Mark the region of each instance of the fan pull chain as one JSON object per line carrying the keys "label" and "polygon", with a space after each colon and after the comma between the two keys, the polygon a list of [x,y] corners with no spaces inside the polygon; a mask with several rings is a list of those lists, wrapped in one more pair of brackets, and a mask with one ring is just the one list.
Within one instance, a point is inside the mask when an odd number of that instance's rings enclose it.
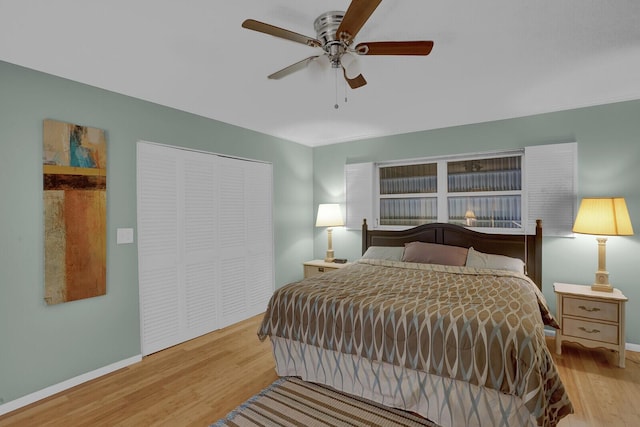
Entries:
{"label": "fan pull chain", "polygon": [[[338,73],[338,69],[336,69],[336,71],[334,75],[335,95],[335,102],[334,107],[335,109],[339,109],[338,98],[338,90],[339,92],[338,85],[339,78]],[[344,93],[344,103],[348,103],[347,88],[346,81],[342,80],[343,89]]]}
{"label": "fan pull chain", "polygon": [[343,82],[344,96],[344,102],[346,103],[348,102],[347,93],[347,87],[346,82]]}
{"label": "fan pull chain", "polygon": [[337,109],[339,108],[338,101],[338,70],[336,67],[335,71],[336,70],[334,74],[335,92],[335,101],[334,108]]}

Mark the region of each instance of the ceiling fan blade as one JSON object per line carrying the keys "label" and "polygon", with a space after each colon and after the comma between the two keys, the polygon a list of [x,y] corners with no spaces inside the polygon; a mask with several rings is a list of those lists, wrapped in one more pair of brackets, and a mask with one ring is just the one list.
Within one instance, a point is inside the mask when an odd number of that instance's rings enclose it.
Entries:
{"label": "ceiling fan blade", "polygon": [[314,47],[321,47],[322,43],[318,40],[298,33],[265,23],[251,19],[247,19],[242,23],[242,27],[248,29],[260,32],[307,45]]}
{"label": "ceiling fan blade", "polygon": [[295,72],[306,68],[309,63],[319,57],[321,55],[315,55],[317,56],[312,56],[284,68],[268,76],[269,79],[280,79],[289,75]]}
{"label": "ceiling fan blade", "polygon": [[383,0],[352,0],[352,1],[341,22],[336,33],[340,40],[345,41],[348,45],[354,39],[362,27],[381,2]]}
{"label": "ceiling fan blade", "polygon": [[367,84],[367,82],[363,75],[361,74],[353,78],[349,78],[347,75],[345,67],[343,65],[342,70],[343,68],[343,74],[345,79],[351,88],[352,89],[356,89],[361,87]]}
{"label": "ceiling fan blade", "polygon": [[359,43],[355,48],[356,53],[363,55],[420,55],[425,56],[430,53],[434,45],[433,41],[387,41],[385,42],[369,42]]}

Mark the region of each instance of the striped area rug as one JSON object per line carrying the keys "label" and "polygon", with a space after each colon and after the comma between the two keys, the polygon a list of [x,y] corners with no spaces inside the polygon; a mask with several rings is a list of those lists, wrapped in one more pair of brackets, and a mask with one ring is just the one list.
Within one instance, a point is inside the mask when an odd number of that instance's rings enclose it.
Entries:
{"label": "striped area rug", "polygon": [[370,401],[344,394],[323,386],[306,382],[294,377],[286,377],[278,380],[261,392],[253,397],[230,413],[226,418],[215,423],[210,427],[297,426],[307,427],[320,426],[422,426],[438,427],[435,423],[407,412],[385,407]]}

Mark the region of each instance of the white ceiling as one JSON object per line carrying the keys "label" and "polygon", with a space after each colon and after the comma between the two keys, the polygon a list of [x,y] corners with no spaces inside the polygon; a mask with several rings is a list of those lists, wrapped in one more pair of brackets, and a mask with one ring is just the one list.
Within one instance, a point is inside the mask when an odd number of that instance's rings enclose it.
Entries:
{"label": "white ceiling", "polygon": [[[314,37],[313,22],[318,15],[331,10],[346,10],[350,0],[287,1],[283,0],[0,0],[0,59],[12,63],[311,146],[474,123],[640,98],[640,0],[383,0],[356,38],[356,42],[394,40],[434,40],[434,49],[428,57],[358,57],[358,65],[369,84],[355,91],[346,87],[330,68],[311,67],[279,80],[268,80],[265,76],[316,53],[313,48],[241,28],[242,20],[251,18]],[[334,108],[337,93],[339,108]]]}

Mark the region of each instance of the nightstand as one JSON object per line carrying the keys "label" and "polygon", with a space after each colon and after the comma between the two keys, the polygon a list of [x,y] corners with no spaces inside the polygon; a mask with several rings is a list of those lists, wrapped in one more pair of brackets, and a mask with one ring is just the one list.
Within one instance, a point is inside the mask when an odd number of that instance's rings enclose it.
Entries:
{"label": "nightstand", "polygon": [[304,278],[313,277],[328,271],[331,271],[342,268],[350,264],[349,263],[339,264],[341,263],[326,262],[323,260],[314,260],[303,263],[304,267]]}
{"label": "nightstand", "polygon": [[618,352],[618,367],[625,368],[625,304],[628,299],[616,288],[612,293],[592,291],[590,286],[561,283],[554,283],[554,289],[557,299],[557,316],[561,329],[556,331],[555,341],[557,354],[561,355],[561,346],[563,341],[575,342],[589,348],[604,348],[613,350]]}

